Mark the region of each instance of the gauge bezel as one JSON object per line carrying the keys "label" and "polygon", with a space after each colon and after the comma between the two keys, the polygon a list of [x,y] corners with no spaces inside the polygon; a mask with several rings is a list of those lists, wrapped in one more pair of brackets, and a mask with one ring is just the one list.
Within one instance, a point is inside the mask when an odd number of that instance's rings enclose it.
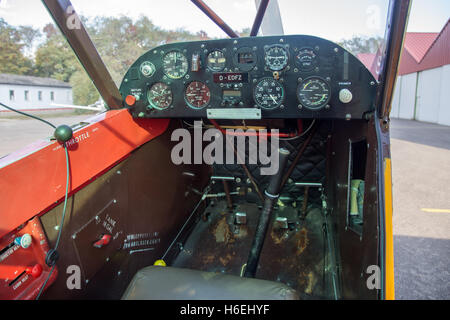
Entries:
{"label": "gauge bezel", "polygon": [[[281,82],[271,77],[264,77],[259,80],[255,85],[253,89],[253,98],[256,105],[257,106],[262,109],[267,110],[274,110],[278,108],[282,105],[286,98],[286,92],[285,88]],[[261,83],[266,80],[268,80],[276,82],[281,88],[282,90],[282,96],[279,102],[276,106],[270,108],[259,104],[256,97],[256,90]]]}
{"label": "gauge bezel", "polygon": [[[226,67],[226,65],[228,61],[227,57],[224,50],[222,49],[212,49],[206,56],[206,67],[212,72],[219,72],[223,71]],[[209,62],[209,57],[213,52],[218,52],[222,53],[225,59],[225,61],[223,67],[219,69],[217,69],[210,67]]]}
{"label": "gauge bezel", "polygon": [[[298,67],[301,72],[310,72],[315,70],[318,65],[318,55],[317,50],[311,47],[301,47],[295,54],[294,60],[296,65]],[[299,58],[300,52],[307,50],[312,51],[315,56],[312,64],[310,68],[304,68],[300,62],[298,56]]]}
{"label": "gauge bezel", "polygon": [[[161,81],[159,81],[151,84],[148,89],[146,94],[147,96],[147,101],[149,104],[151,108],[161,111],[164,110],[166,110],[172,106],[174,101],[174,95],[172,89],[169,84],[166,83]],[[163,108],[155,105],[155,104],[150,101],[149,94],[150,90],[157,84],[161,84],[166,85],[169,90],[170,90],[171,102],[169,105],[169,106]]]}
{"label": "gauge bezel", "polygon": [[[155,73],[156,72],[156,68],[154,64],[150,61],[146,61],[142,62],[139,68],[139,70],[143,76],[147,78],[151,78]],[[149,75],[145,75],[143,71],[142,70],[145,65],[150,65],[152,68],[153,72]]]}
{"label": "gauge bezel", "polygon": [[[258,61],[258,57],[255,48],[245,46],[239,48],[234,52],[233,59],[234,65],[239,68],[240,71],[245,72],[249,72],[253,70],[256,66]],[[252,64],[243,64],[239,63],[239,54],[243,53],[247,53],[246,52],[253,54],[254,60]]]}
{"label": "gauge bezel", "polygon": [[[173,49],[175,50],[171,50],[163,54],[162,59],[161,57],[161,62],[164,74],[166,76],[170,79],[173,80],[177,80],[181,79],[186,76],[189,71],[189,60],[185,53],[180,50],[179,50]],[[174,52],[178,53],[182,55],[186,61],[187,66],[185,71],[182,76],[178,77],[174,77],[172,76],[168,73],[166,68],[167,68],[164,62],[165,58],[170,54],[172,53]]]}
{"label": "gauge bezel", "polygon": [[[278,44],[274,44],[269,46],[265,46],[264,51],[264,63],[266,68],[271,71],[281,71],[286,69],[289,65],[291,59],[290,54],[289,45]],[[286,59],[286,63],[281,68],[273,69],[268,62],[268,52],[274,48],[278,47],[283,49],[286,53],[287,58]]]}
{"label": "gauge bezel", "polygon": [[[205,108],[210,104],[212,97],[211,90],[205,82],[197,80],[193,80],[186,84],[183,95],[184,97],[185,102],[189,108],[196,110],[201,110]],[[195,82],[201,83],[202,84],[207,88],[209,93],[209,97],[208,102],[203,105],[200,107],[193,105],[189,102],[186,95],[187,93],[187,89]]]}
{"label": "gauge bezel", "polygon": [[[329,103],[331,99],[332,92],[331,90],[331,86],[329,82],[323,78],[318,76],[312,76],[303,80],[297,87],[296,93],[297,99],[302,107],[312,111],[319,111],[326,107]],[[327,98],[326,101],[317,106],[308,106],[308,105],[304,103],[300,96],[300,91],[304,84],[312,80],[319,80],[325,84],[327,86],[329,93]]]}

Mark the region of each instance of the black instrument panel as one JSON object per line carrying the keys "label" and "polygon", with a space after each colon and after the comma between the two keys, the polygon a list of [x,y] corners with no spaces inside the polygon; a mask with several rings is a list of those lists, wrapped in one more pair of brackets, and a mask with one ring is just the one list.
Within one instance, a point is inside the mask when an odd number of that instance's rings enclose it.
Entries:
{"label": "black instrument panel", "polygon": [[146,118],[202,118],[227,119],[333,118],[362,119],[365,113],[373,111],[376,91],[376,82],[373,76],[359,60],[341,47],[327,40],[310,36],[296,35],[213,40],[167,44],[148,51],[133,64],[126,74],[120,88],[120,92],[124,98],[124,106],[130,109],[133,117]]}

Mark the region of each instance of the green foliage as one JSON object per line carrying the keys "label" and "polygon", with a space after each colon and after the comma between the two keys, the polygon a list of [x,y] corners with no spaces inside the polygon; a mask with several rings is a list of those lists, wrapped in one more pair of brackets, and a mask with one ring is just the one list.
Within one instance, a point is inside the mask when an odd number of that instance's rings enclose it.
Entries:
{"label": "green foliage", "polygon": [[[73,89],[74,105],[87,105],[95,103],[99,98],[99,94],[65,39],[53,24],[46,25],[41,32],[30,27],[21,26],[16,28],[8,25],[4,20],[0,19],[0,73],[25,74],[53,78],[71,83]],[[113,79],[118,86],[127,70],[138,57],[153,48],[166,43],[209,39],[207,34],[203,31],[194,34],[182,29],[172,30],[165,30],[156,26],[146,17],[142,16],[135,21],[126,16],[116,17],[105,17],[101,16],[93,19],[80,17]],[[32,50],[37,39],[41,40],[34,53],[34,59],[28,58],[23,52]]]}
{"label": "green foliage", "polygon": [[93,104],[99,100],[100,96],[98,92],[90,79],[84,70],[80,69],[73,73],[70,79],[70,83],[73,89],[73,100],[75,105],[87,106]]}
{"label": "green foliage", "polygon": [[28,75],[32,73],[32,60],[26,57],[23,51],[25,46],[26,40],[21,33],[19,28],[15,28],[9,25],[0,17],[0,73],[6,73],[22,75]]}

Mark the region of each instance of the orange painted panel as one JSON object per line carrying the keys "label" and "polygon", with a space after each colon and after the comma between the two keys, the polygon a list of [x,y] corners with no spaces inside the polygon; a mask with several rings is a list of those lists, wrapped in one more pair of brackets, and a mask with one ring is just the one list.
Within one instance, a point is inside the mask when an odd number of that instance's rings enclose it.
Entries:
{"label": "orange painted panel", "polygon": [[[57,142],[40,141],[22,150],[0,159],[0,238],[36,215],[44,212],[64,197],[66,180],[66,166],[65,153],[62,145]],[[127,110],[113,110],[87,120],[90,124],[74,133],[74,138],[68,142],[71,168],[71,191],[75,190],[88,182],[129,155],[133,150],[165,132],[169,123],[169,119],[133,119]]]}

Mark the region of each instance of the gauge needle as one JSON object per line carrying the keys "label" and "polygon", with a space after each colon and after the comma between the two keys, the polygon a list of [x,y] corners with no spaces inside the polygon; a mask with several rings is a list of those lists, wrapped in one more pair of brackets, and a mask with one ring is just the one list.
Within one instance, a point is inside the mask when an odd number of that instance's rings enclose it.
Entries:
{"label": "gauge needle", "polygon": [[270,94],[270,98],[272,99],[274,103],[278,103],[277,102],[273,95]]}

